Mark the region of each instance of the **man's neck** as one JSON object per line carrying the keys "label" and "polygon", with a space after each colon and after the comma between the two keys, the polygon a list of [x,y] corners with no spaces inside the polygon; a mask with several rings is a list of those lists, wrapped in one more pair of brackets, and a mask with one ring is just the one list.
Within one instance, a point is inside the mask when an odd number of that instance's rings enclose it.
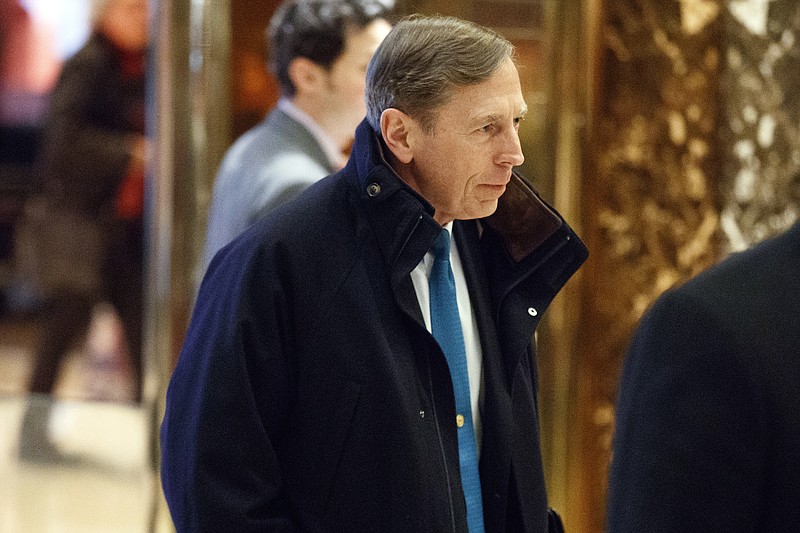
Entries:
{"label": "man's neck", "polygon": [[284,97],[278,102],[278,108],[285,113],[304,126],[316,140],[327,156],[331,164],[332,168],[337,169],[342,167],[346,161],[342,153],[343,147],[340,141],[331,135],[330,129],[326,129],[316,118],[313,114],[309,113],[307,108],[300,107],[297,98],[291,99]]}
{"label": "man's neck", "polygon": [[296,95],[290,99],[292,105],[307,115],[325,132],[328,137],[336,143],[340,150],[344,150],[349,144],[351,140],[348,136],[341,134],[336,124],[330,124],[325,110],[322,105],[315,100],[301,95]]}

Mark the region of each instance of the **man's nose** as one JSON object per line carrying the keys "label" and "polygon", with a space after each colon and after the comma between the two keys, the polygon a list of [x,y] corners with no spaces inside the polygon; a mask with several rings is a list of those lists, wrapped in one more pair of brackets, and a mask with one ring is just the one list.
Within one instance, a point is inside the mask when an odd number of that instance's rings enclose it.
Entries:
{"label": "man's nose", "polygon": [[521,147],[518,132],[514,127],[507,134],[503,136],[503,141],[500,154],[500,164],[509,164],[512,166],[520,166],[524,161],[524,156]]}

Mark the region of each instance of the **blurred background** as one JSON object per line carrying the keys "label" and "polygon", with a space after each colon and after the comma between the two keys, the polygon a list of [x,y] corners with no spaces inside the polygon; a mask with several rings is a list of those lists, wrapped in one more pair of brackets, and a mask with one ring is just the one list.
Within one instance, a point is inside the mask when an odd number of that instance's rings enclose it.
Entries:
{"label": "blurred background", "polygon": [[[539,332],[543,447],[551,504],[562,512],[568,532],[603,532],[605,492],[618,375],[632,329],[657,295],[722,259],[790,226],[800,210],[800,100],[791,97],[800,89],[800,4],[791,0],[421,0],[398,2],[398,13],[452,14],[499,30],[517,46],[520,72],[529,114],[520,131],[526,160],[522,170],[589,243],[590,259],[554,302]],[[89,33],[89,0],[0,0],[0,307],[0,532],[170,531],[157,473],[157,434],[165,387],[181,344],[192,305],[212,183],[221,156],[235,138],[258,122],[278,98],[278,86],[265,69],[264,29],[277,4],[275,0],[151,0],[152,40],[148,74],[147,129],[154,148],[146,179],[144,377],[141,401],[135,401],[130,368],[120,344],[120,323],[112,306],[96,306],[88,335],[73,347],[53,394],[56,402],[49,430],[60,447],[83,458],[72,463],[30,464],[18,460],[16,439],[25,404],[40,313],[36,300],[18,281],[19,258],[27,252],[16,245],[14,235],[26,202],[42,187],[34,167],[47,99],[63,62],[81,46]]]}

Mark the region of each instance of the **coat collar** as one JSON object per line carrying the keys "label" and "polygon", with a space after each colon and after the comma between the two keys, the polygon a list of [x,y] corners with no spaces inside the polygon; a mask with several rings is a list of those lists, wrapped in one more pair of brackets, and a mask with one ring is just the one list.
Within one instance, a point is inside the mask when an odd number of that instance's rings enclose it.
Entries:
{"label": "coat collar", "polygon": [[[430,248],[441,227],[433,218],[434,210],[429,203],[401,180],[384,157],[385,144],[365,120],[356,130],[355,141],[346,172],[353,186],[358,192],[358,201],[364,205],[378,238],[378,245],[391,269],[392,281],[395,285],[410,273]],[[531,256],[542,256],[543,244],[556,241],[559,234],[574,235],[559,214],[543,200],[515,171],[506,191],[500,199],[494,214],[480,221],[480,225],[489,228],[502,244],[506,256],[514,266],[523,262],[526,268],[517,269],[519,274],[529,270]],[[509,289],[520,280],[510,280]]]}
{"label": "coat collar", "polygon": [[357,129],[352,153],[345,171],[357,193],[357,200],[364,208],[377,239],[377,245],[390,269],[392,285],[396,287],[417,266],[431,246],[441,227],[433,218],[434,209],[427,201],[402,181],[390,166],[383,154],[385,149],[383,142],[365,120]]}
{"label": "coat collar", "polygon": [[554,209],[549,206],[524,180],[518,173],[514,172],[505,192],[499,200],[497,210],[490,216],[484,219],[485,224],[498,233],[504,244],[509,257],[516,263],[520,262],[531,254],[566,224]]}

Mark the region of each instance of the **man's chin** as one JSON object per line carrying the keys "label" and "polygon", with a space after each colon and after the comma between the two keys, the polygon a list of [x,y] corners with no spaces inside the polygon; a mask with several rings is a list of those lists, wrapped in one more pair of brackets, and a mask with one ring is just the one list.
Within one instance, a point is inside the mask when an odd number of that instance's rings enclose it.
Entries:
{"label": "man's chin", "polygon": [[489,199],[487,200],[480,201],[477,207],[471,215],[467,219],[476,219],[485,218],[491,216],[497,210],[498,204],[498,199]]}

